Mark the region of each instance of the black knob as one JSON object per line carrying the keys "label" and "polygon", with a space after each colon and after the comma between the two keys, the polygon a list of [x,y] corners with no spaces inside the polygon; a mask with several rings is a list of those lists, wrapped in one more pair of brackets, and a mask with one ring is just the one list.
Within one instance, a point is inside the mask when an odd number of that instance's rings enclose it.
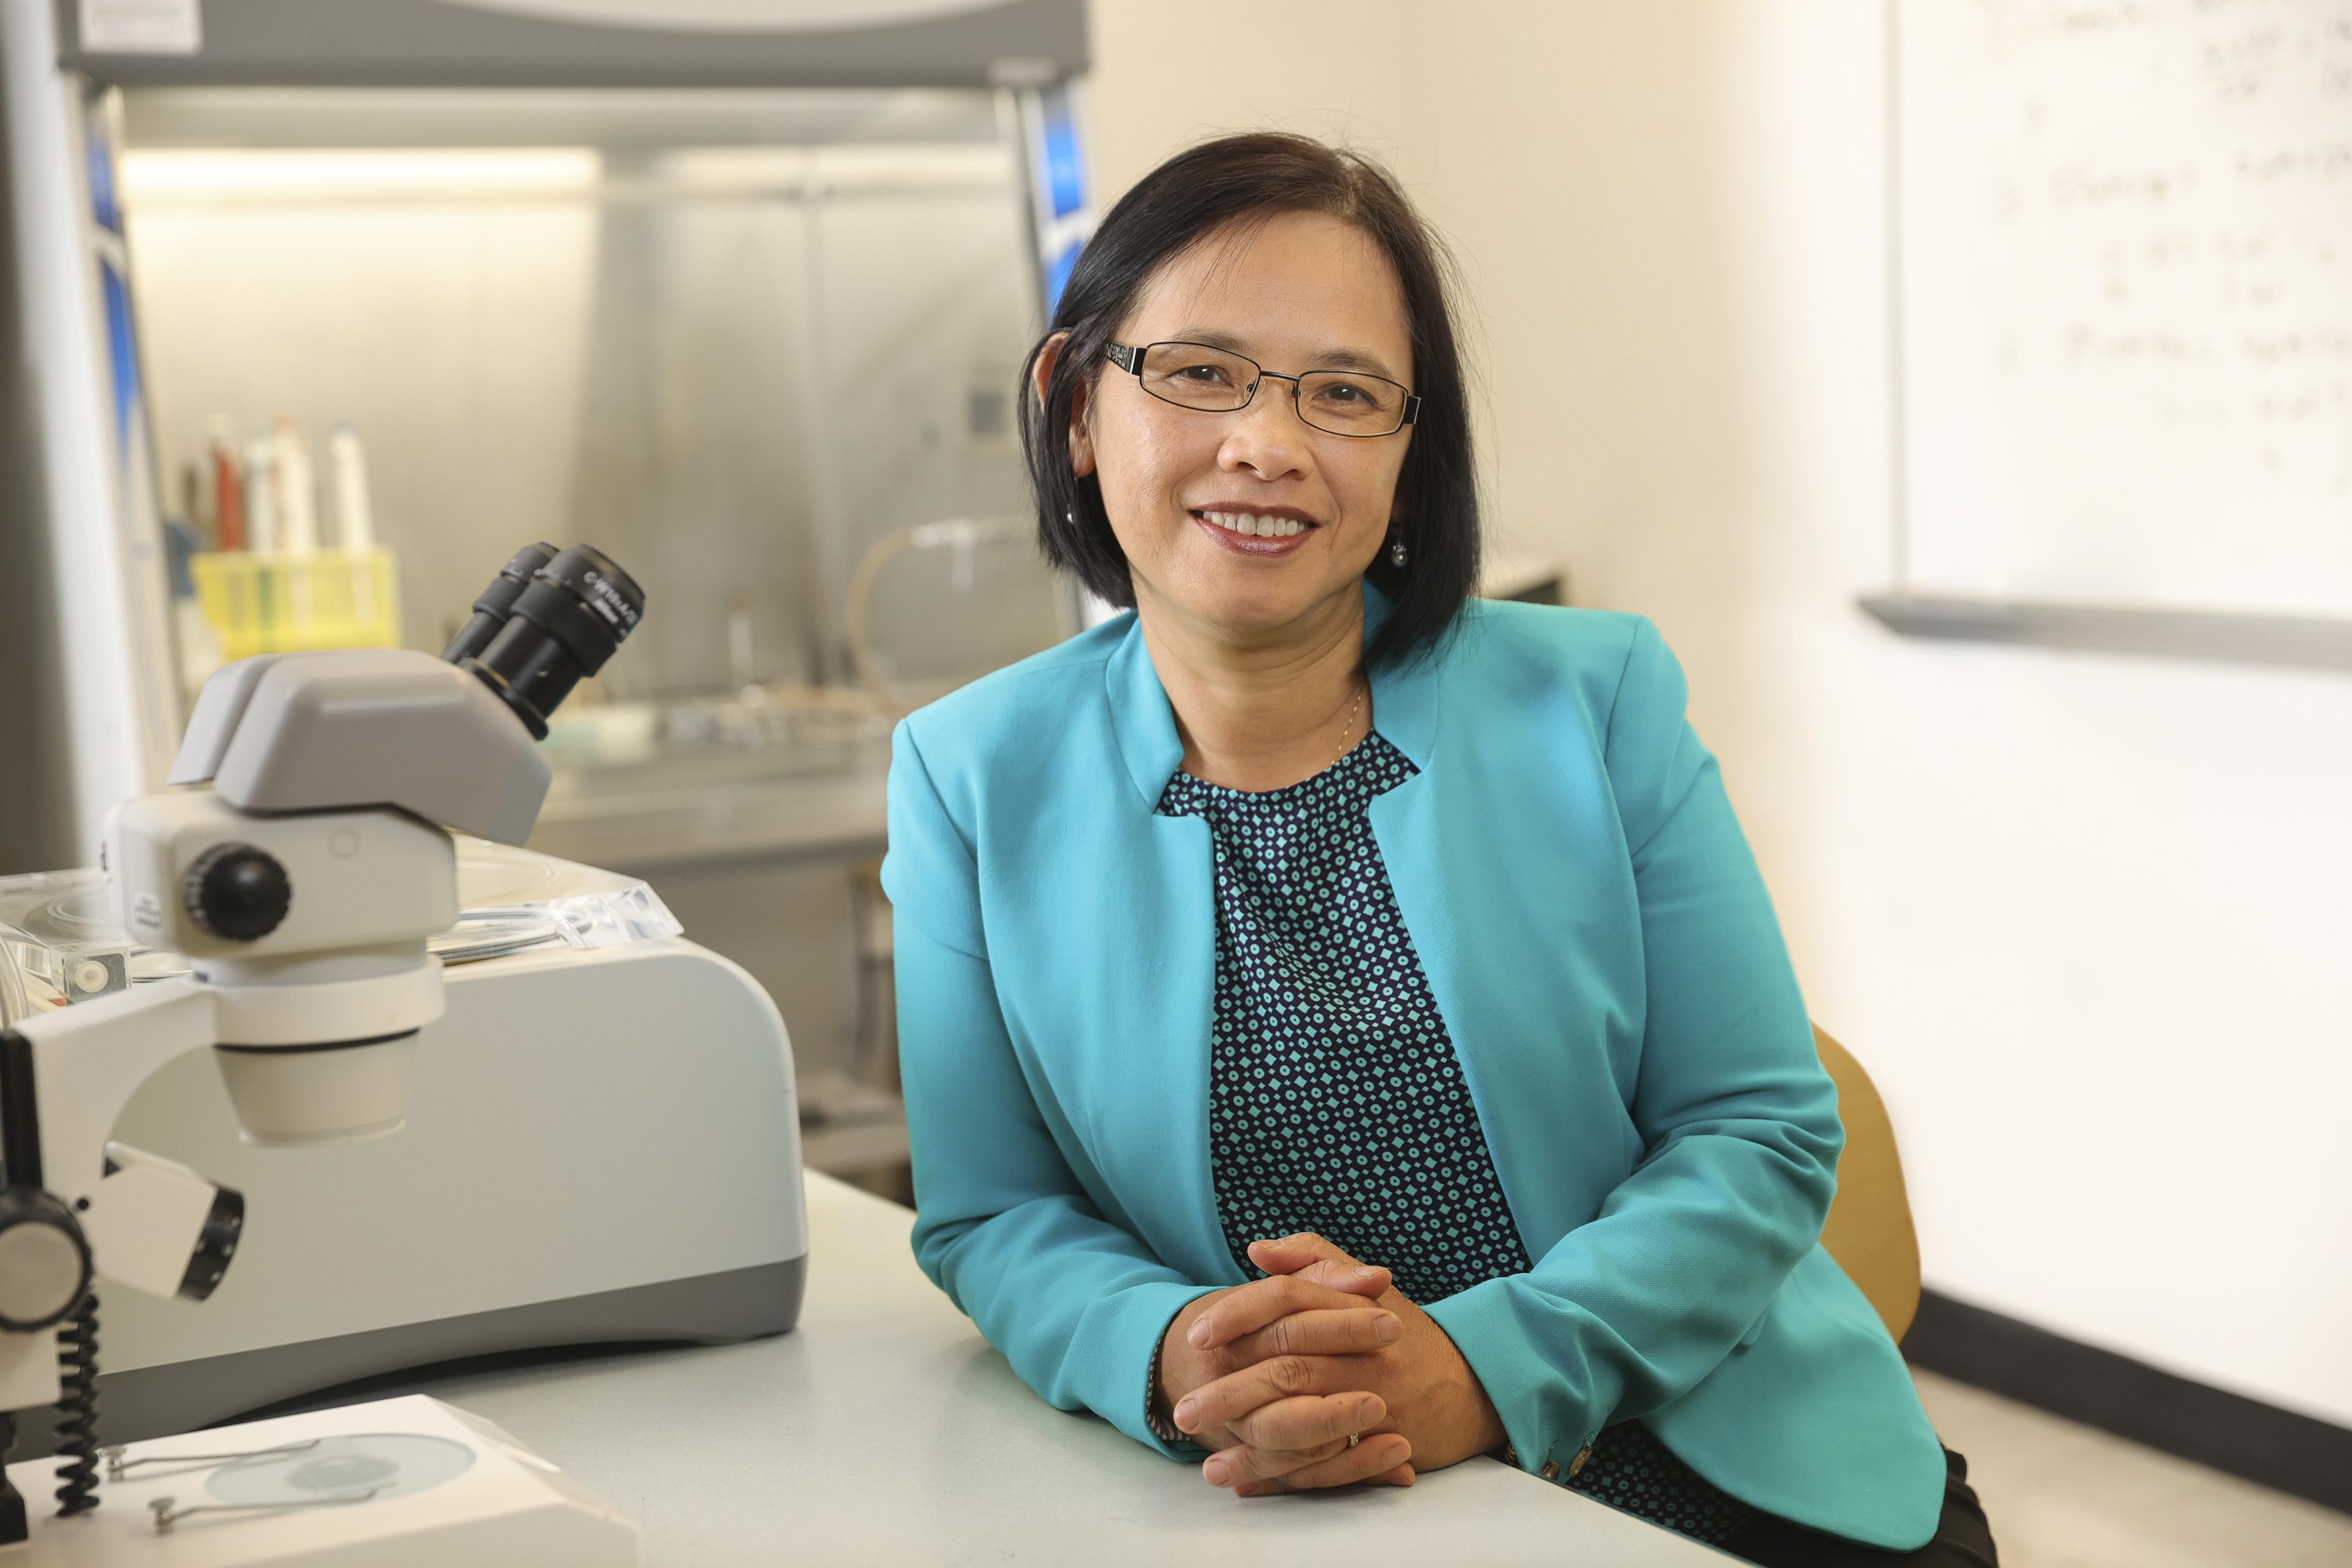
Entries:
{"label": "black knob", "polygon": [[224,843],[208,847],[189,868],[183,879],[183,903],[199,928],[229,941],[248,942],[264,937],[278,926],[290,908],[291,884],[282,865],[266,851],[248,843]]}
{"label": "black knob", "polygon": [[238,1191],[222,1186],[215,1191],[214,1202],[185,1270],[178,1294],[183,1299],[197,1302],[207,1300],[223,1278],[236,1252],[245,1218],[245,1199]]}

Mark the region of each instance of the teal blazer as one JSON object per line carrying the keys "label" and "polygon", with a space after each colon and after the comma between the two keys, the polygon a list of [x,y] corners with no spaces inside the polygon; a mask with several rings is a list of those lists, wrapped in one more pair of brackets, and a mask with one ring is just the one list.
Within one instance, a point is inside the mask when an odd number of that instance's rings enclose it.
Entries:
{"label": "teal blazer", "polygon": [[[1520,1467],[1559,1481],[1606,1423],[1638,1417],[1706,1480],[1771,1514],[1887,1550],[1917,1549],[1937,1528],[1946,1466],[1901,1357],[1866,1299],[1818,1243],[1844,1136],[1774,912],[1710,756],[1685,720],[1685,678],[1650,620],[1628,614],[1474,601],[1437,654],[1371,675],[1374,725],[1420,772],[1370,803],[1370,821],[1402,915],[1453,1041],[1531,1268],[1421,1305],[1449,1334],[1496,1405]],[[1215,910],[1208,822],[1153,811],[1182,753],[1171,710],[1131,613],[971,685],[908,717],[895,732],[884,884],[893,907],[902,1077],[912,1142],[918,1262],[1039,1394],[1060,1409],[1087,1408],[1171,1458],[1199,1458],[1199,1445],[1160,1443],[1146,1423],[1148,1366],[1168,1324],[1190,1299],[1249,1279],[1229,1253],[1214,1205],[1207,1120]],[[1368,588],[1368,622],[1387,605]]]}

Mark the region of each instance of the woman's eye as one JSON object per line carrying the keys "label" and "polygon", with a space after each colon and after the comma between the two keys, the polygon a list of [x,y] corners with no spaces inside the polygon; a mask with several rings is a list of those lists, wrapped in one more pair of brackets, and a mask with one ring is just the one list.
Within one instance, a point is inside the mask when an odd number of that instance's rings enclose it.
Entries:
{"label": "woman's eye", "polygon": [[1183,367],[1175,373],[1175,379],[1189,381],[1204,384],[1214,384],[1223,383],[1226,378],[1222,367],[1203,364]]}

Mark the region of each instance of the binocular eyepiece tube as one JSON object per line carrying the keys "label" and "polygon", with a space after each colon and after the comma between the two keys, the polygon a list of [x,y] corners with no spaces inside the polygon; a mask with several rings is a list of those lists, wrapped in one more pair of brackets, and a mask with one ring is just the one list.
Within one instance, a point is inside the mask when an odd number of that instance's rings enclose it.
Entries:
{"label": "binocular eyepiece tube", "polygon": [[596,674],[634,628],[644,612],[645,594],[632,577],[602,552],[584,544],[560,552],[541,542],[518,552],[473,605],[473,616],[441,656],[481,679],[520,718],[536,741],[546,738],[548,719],[582,678]]}

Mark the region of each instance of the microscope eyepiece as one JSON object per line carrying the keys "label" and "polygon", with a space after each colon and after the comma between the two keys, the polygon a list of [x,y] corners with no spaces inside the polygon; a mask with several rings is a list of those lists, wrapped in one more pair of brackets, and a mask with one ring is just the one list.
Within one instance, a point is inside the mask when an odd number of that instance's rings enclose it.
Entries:
{"label": "microscope eyepiece", "polygon": [[457,660],[491,687],[521,720],[536,740],[546,737],[547,720],[582,678],[597,673],[642,617],[646,595],[631,576],[601,552],[584,544],[560,552],[535,572],[513,601],[507,620],[478,654]]}
{"label": "microscope eyepiece", "polygon": [[541,542],[527,545],[511,558],[472,605],[472,616],[440,656],[446,662],[461,665],[466,658],[481,654],[506,623],[515,603],[529,584],[532,574],[556,558],[558,552],[553,545]]}

